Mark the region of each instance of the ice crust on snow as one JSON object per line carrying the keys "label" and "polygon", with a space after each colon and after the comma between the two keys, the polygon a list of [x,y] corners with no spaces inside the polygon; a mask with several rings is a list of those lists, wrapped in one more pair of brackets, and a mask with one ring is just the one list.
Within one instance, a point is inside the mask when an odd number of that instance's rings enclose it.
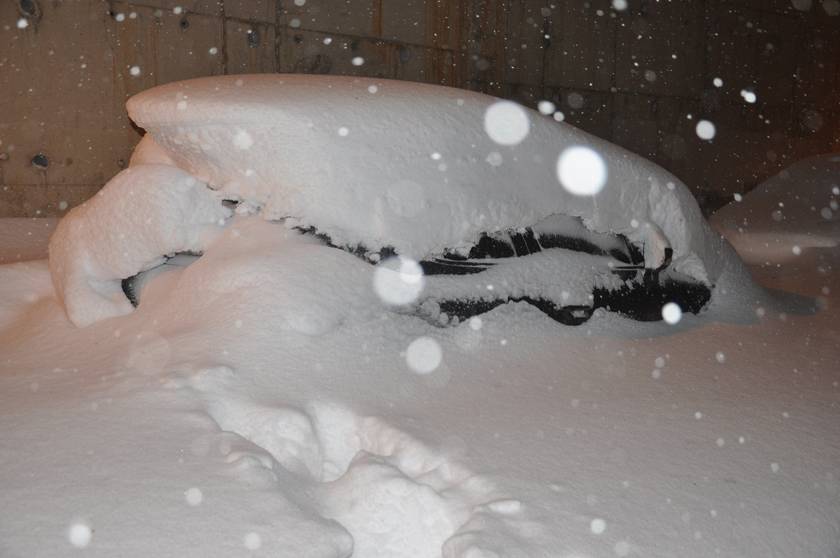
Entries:
{"label": "ice crust on snow", "polygon": [[130,313],[133,307],[121,290],[121,280],[161,264],[167,255],[179,252],[202,252],[221,229],[221,225],[230,214],[217,195],[202,182],[174,166],[142,164],[133,166],[116,175],[96,196],[72,210],[59,222],[49,244],[50,268],[57,296],[63,301],[69,318],[76,325],[81,327],[106,318]]}
{"label": "ice crust on snow", "polygon": [[[623,149],[524,107],[515,112],[528,120],[528,134],[500,144],[485,130],[487,118],[499,110],[498,99],[474,92],[416,83],[331,76],[246,75],[203,78],[163,85],[135,95],[126,103],[132,119],[146,130],[177,165],[229,196],[259,206],[265,219],[292,217],[329,235],[335,244],[363,245],[374,251],[390,245],[400,254],[415,259],[473,244],[483,232],[531,225],[555,213],[580,217],[593,231],[620,233],[641,245],[647,242],[648,227],[631,226],[633,222],[656,225],[674,249],[673,269],[711,285],[734,256],[706,224],[692,196],[679,180],[654,164]],[[569,147],[584,147],[598,154],[607,168],[603,188],[592,196],[575,195],[562,188],[557,175],[558,158]],[[346,138],[335,133],[338,129],[353,130]],[[429,153],[440,153],[441,161],[431,160]],[[185,111],[177,107],[185,99],[189,101]],[[499,164],[487,163],[494,153]],[[516,130],[525,130],[518,118]]]}

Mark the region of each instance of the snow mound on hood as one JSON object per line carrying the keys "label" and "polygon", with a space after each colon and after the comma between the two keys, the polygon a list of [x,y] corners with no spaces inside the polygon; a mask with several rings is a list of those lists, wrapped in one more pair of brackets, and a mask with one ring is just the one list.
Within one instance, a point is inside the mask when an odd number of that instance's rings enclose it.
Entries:
{"label": "snow mound on hood", "polygon": [[57,295],[64,303],[69,318],[75,325],[82,327],[102,319],[126,314],[132,311],[132,306],[121,290],[121,280],[161,264],[165,255],[185,251],[201,252],[221,229],[220,225],[231,213],[206,185],[176,167],[160,165],[138,165],[120,172],[94,197],[71,211],[59,223],[49,243],[50,270]]}
{"label": "snow mound on hood", "polygon": [[[247,75],[203,78],[159,86],[130,98],[127,105],[131,119],[147,130],[177,165],[230,196],[260,207],[265,219],[294,218],[329,235],[336,244],[361,244],[374,251],[387,245],[414,259],[473,244],[482,232],[531,225],[555,213],[581,217],[591,230],[624,234],[639,244],[663,233],[674,250],[673,269],[710,284],[735,256],[708,227],[689,191],[672,175],[651,162],[575,128],[504,100],[469,91],[409,82],[329,76],[275,75]],[[603,186],[595,195],[575,195],[561,185],[559,159],[568,148],[584,146],[597,155],[571,174],[580,187],[601,186],[592,181],[605,174]],[[603,162],[603,168],[590,168],[592,160]]]}

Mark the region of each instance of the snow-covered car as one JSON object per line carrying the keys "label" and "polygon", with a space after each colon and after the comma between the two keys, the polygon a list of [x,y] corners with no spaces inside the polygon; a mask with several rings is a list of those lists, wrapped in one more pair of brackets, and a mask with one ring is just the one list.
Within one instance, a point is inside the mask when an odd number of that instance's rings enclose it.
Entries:
{"label": "snow-covered car", "polygon": [[[385,303],[445,324],[459,321],[512,301],[526,301],[563,324],[582,324],[599,306],[639,320],[661,320],[663,305],[673,301],[684,312],[698,313],[710,302],[715,284],[727,266],[740,265],[730,247],[708,228],[691,194],[678,179],[645,159],[538,112],[479,93],[417,83],[332,76],[252,75],[203,78],[159,86],[128,99],[129,116],[148,132],[135,151],[130,167],[105,187],[105,199],[131,196],[141,183],[190,193],[179,202],[168,196],[137,196],[116,211],[170,216],[158,229],[189,228],[174,244],[170,233],[154,239],[155,255],[135,246],[147,235],[151,216],[117,225],[106,253],[117,254],[113,261],[73,266],[80,257],[61,258],[71,245],[85,244],[91,254],[102,252],[88,233],[72,232],[69,222],[95,219],[95,211],[71,211],[50,246],[54,281],[73,321],[80,325],[129,311],[118,286],[137,304],[130,277],[155,265],[161,256],[184,250],[200,252],[213,241],[207,223],[226,226],[225,204],[240,214],[256,213],[374,264],[372,282]],[[184,175],[161,180],[164,167],[175,167]],[[202,207],[200,218],[186,219],[191,207]],[[205,195],[196,198],[195,184],[207,184]],[[101,213],[111,211],[100,198]],[[89,307],[101,309],[83,318]]]}

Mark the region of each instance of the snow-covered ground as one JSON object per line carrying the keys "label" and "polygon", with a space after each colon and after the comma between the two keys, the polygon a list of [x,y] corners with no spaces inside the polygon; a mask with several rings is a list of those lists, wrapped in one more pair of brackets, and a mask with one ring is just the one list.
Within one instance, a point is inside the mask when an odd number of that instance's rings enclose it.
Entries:
{"label": "snow-covered ground", "polygon": [[[181,257],[147,275],[136,312],[78,329],[69,322],[53,292],[47,261],[33,259],[0,267],[0,557],[94,556],[483,557],[713,556],[836,557],[840,551],[840,331],[834,309],[840,299],[840,248],[824,239],[825,224],[792,211],[784,216],[788,228],[766,233],[823,238],[793,253],[780,235],[780,250],[763,249],[753,275],[774,293],[754,300],[723,296],[701,317],[685,315],[678,324],[640,324],[602,313],[580,328],[559,325],[527,305],[507,305],[456,327],[437,328],[415,317],[386,311],[375,303],[368,264],[255,217],[237,217],[201,259]],[[23,244],[31,235],[6,233],[20,222],[1,222],[2,262],[47,255],[45,245]],[[733,211],[750,212],[750,194]],[[820,193],[837,175],[811,190]],[[745,254],[754,243],[737,242]],[[343,274],[323,273],[341,265]]]}

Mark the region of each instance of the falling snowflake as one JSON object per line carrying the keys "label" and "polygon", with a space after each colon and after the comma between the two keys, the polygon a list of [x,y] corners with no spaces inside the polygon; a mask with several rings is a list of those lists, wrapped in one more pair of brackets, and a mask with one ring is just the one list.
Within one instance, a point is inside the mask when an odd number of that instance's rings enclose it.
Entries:
{"label": "falling snowflake", "polygon": [[489,153],[485,160],[489,165],[496,167],[500,166],[503,162],[503,156],[498,152],[494,151]]}
{"label": "falling snowflake", "polygon": [[700,120],[697,124],[695,129],[697,136],[704,140],[711,140],[715,137],[716,133],[716,129],[715,125],[711,122],[707,120]]}
{"label": "falling snowflake", "polygon": [[424,277],[422,269],[416,261],[403,257],[394,257],[384,261],[377,266],[374,272],[374,289],[381,300],[388,304],[397,305],[405,305],[414,302],[422,291],[424,284]]}
{"label": "falling snowflake", "polygon": [[578,196],[593,196],[600,192],[607,180],[607,167],[602,157],[592,149],[584,146],[573,146],[564,150],[558,159],[557,166],[557,175],[560,182],[567,191]]}
{"label": "falling snowflake", "polygon": [[584,104],[584,98],[581,94],[576,92],[571,92],[567,97],[567,101],[570,107],[577,110],[582,108]]}
{"label": "falling snowflake", "polygon": [[233,142],[235,147],[240,150],[248,150],[253,146],[254,142],[252,136],[246,131],[241,129],[236,132],[233,138]]}
{"label": "falling snowflake", "polygon": [[681,320],[682,316],[682,311],[679,305],[673,302],[670,302],[665,304],[662,308],[662,314],[663,320],[667,323],[671,325],[675,325]]}
{"label": "falling snowflake", "polygon": [[80,548],[84,548],[88,546],[92,539],[92,530],[89,525],[82,523],[75,523],[69,527],[67,534],[69,542],[75,547]]}
{"label": "falling snowflake", "polygon": [[185,491],[184,494],[186,502],[191,506],[195,507],[201,504],[203,500],[203,496],[202,492],[199,488],[193,487]]}
{"label": "falling snowflake", "polygon": [[441,362],[442,358],[442,351],[438,342],[429,337],[419,337],[410,343],[406,351],[405,359],[408,365],[413,371],[419,374],[428,374],[437,369]]}
{"label": "falling snowflake", "polygon": [[541,114],[546,115],[552,115],[555,111],[556,108],[554,103],[547,100],[543,100],[538,103],[538,109]]}
{"label": "falling snowflake", "polygon": [[262,542],[259,534],[254,532],[250,532],[245,535],[243,541],[244,545],[246,549],[251,550],[258,550],[261,546]]}
{"label": "falling snowflake", "polygon": [[528,134],[530,129],[530,123],[526,112],[519,104],[509,101],[499,101],[490,106],[484,114],[484,128],[489,137],[498,144],[508,146],[516,145],[522,142]]}

